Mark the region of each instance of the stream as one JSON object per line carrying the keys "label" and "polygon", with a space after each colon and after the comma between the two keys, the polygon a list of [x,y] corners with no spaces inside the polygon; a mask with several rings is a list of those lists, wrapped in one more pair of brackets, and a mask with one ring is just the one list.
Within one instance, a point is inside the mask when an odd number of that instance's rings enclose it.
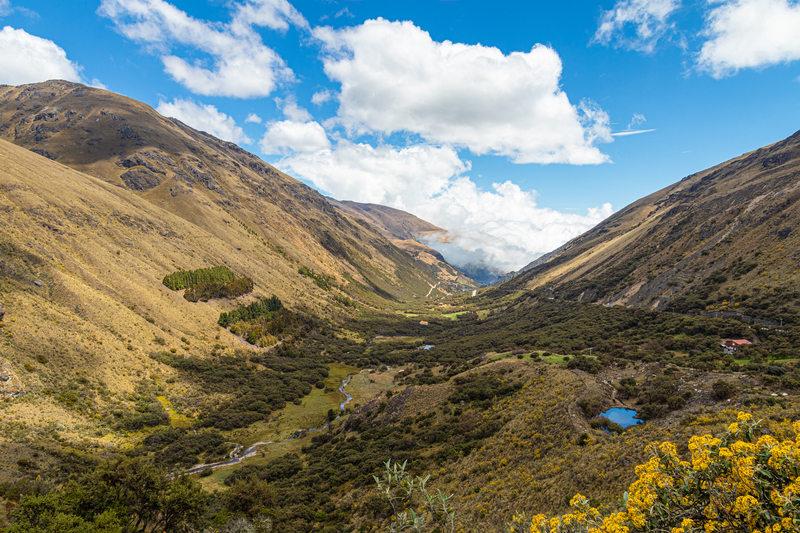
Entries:
{"label": "stream", "polygon": [[[231,459],[225,461],[214,463],[196,465],[186,470],[183,474],[193,474],[198,473],[208,468],[214,469],[237,464],[243,460],[253,455],[262,447],[283,442],[287,442],[296,438],[305,432],[318,431],[326,429],[332,422],[327,422],[324,426],[317,428],[310,428],[295,431],[292,436],[287,439],[280,441],[258,442],[245,449],[241,455],[237,455],[242,448],[240,444],[234,444],[235,448],[231,453]],[[344,389],[349,383],[352,378],[352,374],[342,381],[342,385],[337,389],[345,396],[345,400],[340,404],[340,412],[344,410],[346,404],[352,400],[352,396],[345,392]],[[334,420],[340,418],[341,414],[338,414]]]}

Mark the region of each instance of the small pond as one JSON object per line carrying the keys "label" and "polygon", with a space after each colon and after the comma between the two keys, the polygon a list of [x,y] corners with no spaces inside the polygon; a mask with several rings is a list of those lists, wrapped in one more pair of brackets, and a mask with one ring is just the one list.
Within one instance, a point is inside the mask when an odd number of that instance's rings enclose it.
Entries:
{"label": "small pond", "polygon": [[620,408],[612,408],[605,412],[600,414],[600,416],[604,417],[620,425],[624,428],[642,423],[644,421],[634,418],[637,414],[635,410]]}

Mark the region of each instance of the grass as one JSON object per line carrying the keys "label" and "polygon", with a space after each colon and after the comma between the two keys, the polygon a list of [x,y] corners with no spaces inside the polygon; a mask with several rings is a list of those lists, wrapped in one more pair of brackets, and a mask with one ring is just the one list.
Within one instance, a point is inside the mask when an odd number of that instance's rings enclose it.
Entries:
{"label": "grass", "polygon": [[477,310],[478,318],[481,320],[485,318],[489,315],[490,311],[491,310],[479,310],[478,312]]}
{"label": "grass", "polygon": [[290,404],[280,411],[273,413],[269,420],[259,422],[249,427],[231,431],[228,435],[229,440],[247,446],[257,442],[281,441],[289,438],[297,431],[310,428],[317,428],[323,426],[327,420],[327,412],[331,409],[338,411],[340,404],[346,399],[337,389],[341,386],[342,382],[349,374],[358,372],[358,368],[333,362],[330,366],[330,372],[328,377],[324,379],[325,387],[334,390],[326,393],[324,389],[314,388],[310,394],[303,399],[301,405]]}
{"label": "grass", "polygon": [[372,340],[377,343],[386,342],[398,342],[417,343],[415,344],[421,343],[424,339],[424,337],[396,336],[398,337],[377,337]]}
{"label": "grass", "polygon": [[452,320],[458,320],[458,316],[468,313],[468,311],[460,311],[458,312],[457,312],[445,314],[441,315],[446,318],[450,318]]}
{"label": "grass", "polygon": [[175,410],[170,401],[163,396],[158,396],[157,399],[168,413],[170,420],[170,425],[173,427],[178,427],[189,428],[193,426],[195,420],[185,415],[178,414]]}
{"label": "grass", "polygon": [[[326,422],[329,409],[338,410],[345,397],[337,390],[327,393],[322,389],[314,389],[304,400],[303,404],[299,406],[291,404],[266,421],[257,423],[247,428],[232,431],[226,436],[230,441],[239,443],[246,447],[257,442],[275,442],[260,448],[258,454],[237,465],[216,469],[212,475],[206,478],[200,478],[201,483],[209,490],[226,488],[222,481],[236,468],[240,468],[243,463],[258,465],[263,465],[276,458],[288,453],[298,452],[315,432],[309,432],[302,438],[287,440],[298,430],[323,427]],[[358,373],[358,368],[333,362],[330,366],[330,374],[324,381],[326,388],[338,388],[346,377],[352,373],[352,378],[345,390],[354,397],[348,406],[358,403],[366,403],[382,392],[394,386],[393,380],[398,369],[380,373]]]}
{"label": "grass", "polygon": [[360,373],[353,376],[350,385],[345,389],[354,397],[348,406],[358,404],[363,405],[382,392],[391,388],[394,386],[394,378],[397,374],[398,368],[393,368],[386,372],[379,373],[375,372],[371,373]]}

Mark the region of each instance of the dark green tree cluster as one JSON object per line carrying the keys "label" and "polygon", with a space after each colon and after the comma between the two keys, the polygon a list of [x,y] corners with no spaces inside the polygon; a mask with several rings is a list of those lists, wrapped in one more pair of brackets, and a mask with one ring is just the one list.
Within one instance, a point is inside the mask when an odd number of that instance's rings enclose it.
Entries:
{"label": "dark green tree cluster", "polygon": [[196,481],[186,476],[171,478],[166,471],[142,459],[121,458],[87,471],[59,489],[31,494],[22,497],[18,506],[12,513],[13,524],[6,533],[130,533],[138,531],[159,531],[182,532],[194,531],[208,505],[208,496]]}
{"label": "dark green tree cluster", "polygon": [[172,290],[180,290],[192,287],[202,283],[222,283],[233,280],[235,277],[234,273],[226,266],[218,266],[209,268],[201,269],[190,271],[180,271],[169,274],[163,278],[163,284]]}
{"label": "dark green tree cluster", "polygon": [[254,288],[254,284],[251,278],[244,277],[223,282],[206,282],[200,283],[189,288],[184,292],[184,297],[187,301],[194,302],[202,301],[206,302],[212,299],[224,298],[229,299],[235,299],[245,294],[252,292]]}
{"label": "dark green tree cluster", "polygon": [[228,313],[221,313],[217,324],[223,327],[227,327],[236,322],[241,321],[248,321],[257,318],[270,315],[283,308],[283,304],[277,296],[273,295],[272,297],[263,299],[250,305],[240,307]]}

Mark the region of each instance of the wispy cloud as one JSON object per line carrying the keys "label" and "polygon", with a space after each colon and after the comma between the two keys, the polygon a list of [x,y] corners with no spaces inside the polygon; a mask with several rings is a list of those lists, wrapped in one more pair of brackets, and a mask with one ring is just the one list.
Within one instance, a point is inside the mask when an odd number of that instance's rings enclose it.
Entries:
{"label": "wispy cloud", "polygon": [[619,0],[611,10],[603,12],[596,32],[591,42],[634,50],[646,53],[652,53],[660,40],[674,30],[676,26],[668,20],[681,6],[681,0]]}
{"label": "wispy cloud", "polygon": [[[103,0],[97,13],[112,20],[121,34],[134,41],[145,45],[146,49],[160,55],[166,72],[177,81],[196,94],[248,98],[268,96],[280,84],[294,80],[294,74],[276,52],[265,45],[255,27],[267,27],[277,31],[287,31],[289,24],[308,29],[308,23],[299,12],[285,0],[255,0],[231,4],[232,20],[226,24],[196,19],[164,0]],[[171,50],[187,47],[209,55],[213,58],[213,66],[208,68],[202,64],[188,61]]]}

